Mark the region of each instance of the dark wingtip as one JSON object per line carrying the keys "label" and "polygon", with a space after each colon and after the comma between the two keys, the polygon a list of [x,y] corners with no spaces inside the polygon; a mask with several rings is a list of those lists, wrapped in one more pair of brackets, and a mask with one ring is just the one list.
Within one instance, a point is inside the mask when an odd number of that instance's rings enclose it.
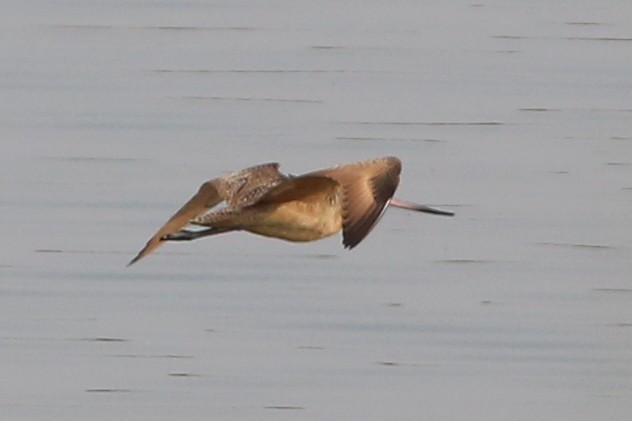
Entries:
{"label": "dark wingtip", "polygon": [[146,249],[148,247],[145,247],[131,260],[127,263],[126,267],[130,267],[144,257],[145,254],[143,253]]}
{"label": "dark wingtip", "polygon": [[127,263],[126,267],[129,267],[136,263],[137,261],[141,259],[140,253],[135,257],[131,260],[131,261]]}
{"label": "dark wingtip", "polygon": [[162,244],[164,240],[156,235],[149,240],[145,246],[140,251],[126,266],[128,267],[134,264],[140,260],[144,257],[152,252]]}
{"label": "dark wingtip", "polygon": [[343,239],[342,245],[343,243],[343,248],[347,250],[351,250],[357,246],[357,244],[358,243],[354,244],[347,242]]}

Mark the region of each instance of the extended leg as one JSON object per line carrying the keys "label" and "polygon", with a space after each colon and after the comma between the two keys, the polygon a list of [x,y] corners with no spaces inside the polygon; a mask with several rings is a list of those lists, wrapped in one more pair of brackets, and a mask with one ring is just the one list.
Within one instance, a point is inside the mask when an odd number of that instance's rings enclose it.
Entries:
{"label": "extended leg", "polygon": [[167,241],[188,241],[204,237],[218,234],[226,232],[235,230],[235,228],[210,228],[202,230],[195,231],[185,230],[181,230],[177,232],[163,236],[160,240]]}

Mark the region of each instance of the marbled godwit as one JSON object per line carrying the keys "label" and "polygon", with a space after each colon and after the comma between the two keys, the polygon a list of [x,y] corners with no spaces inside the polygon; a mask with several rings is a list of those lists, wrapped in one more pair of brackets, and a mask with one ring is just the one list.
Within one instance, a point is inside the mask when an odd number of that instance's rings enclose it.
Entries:
{"label": "marbled godwit", "polygon": [[[149,254],[166,241],[179,241],[190,240],[226,232],[243,230],[260,235],[298,242],[314,241],[334,234],[342,230],[344,248],[352,249],[366,237],[389,205],[416,211],[451,216],[455,213],[404,201],[393,197],[399,182],[401,163],[397,157],[384,157],[325,169],[298,176],[287,176],[278,171],[279,164],[271,163],[255,166],[205,182],[196,194],[175,213],[149,240],[143,249],[130,261],[129,266]],[[195,231],[181,229],[188,225],[204,226],[208,228]],[[226,207],[215,211],[209,211],[224,200]]]}

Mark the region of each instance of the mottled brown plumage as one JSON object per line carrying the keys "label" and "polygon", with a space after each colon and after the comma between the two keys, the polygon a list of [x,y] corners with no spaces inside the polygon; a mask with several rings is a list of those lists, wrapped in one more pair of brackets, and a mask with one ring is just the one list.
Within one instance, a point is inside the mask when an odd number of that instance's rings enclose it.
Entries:
{"label": "mottled brown plumage", "polygon": [[[393,157],[384,157],[330,168],[294,177],[281,174],[276,163],[265,164],[249,168],[208,181],[201,186],[198,192],[157,231],[138,254],[129,264],[133,264],[153,251],[166,241],[190,240],[229,231],[242,230],[265,236],[300,242],[311,241],[330,236],[342,230],[344,247],[351,249],[360,243],[373,228],[389,204],[407,209],[443,215],[453,215],[453,213],[407,202],[392,197],[398,185],[401,168],[400,159]],[[198,231],[181,230],[188,225],[207,227]],[[210,210],[222,201],[226,203],[226,207],[216,211]]]}

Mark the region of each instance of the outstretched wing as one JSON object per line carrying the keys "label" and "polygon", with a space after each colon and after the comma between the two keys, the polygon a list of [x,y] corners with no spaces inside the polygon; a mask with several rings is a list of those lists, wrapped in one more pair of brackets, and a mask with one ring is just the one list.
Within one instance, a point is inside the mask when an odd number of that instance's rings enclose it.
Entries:
{"label": "outstretched wing", "polygon": [[278,171],[279,163],[268,163],[244,169],[219,178],[217,184],[218,192],[230,208],[239,209],[256,203],[272,189],[289,178]]}
{"label": "outstretched wing", "polygon": [[347,248],[351,249],[358,245],[370,232],[386,209],[398,186],[401,169],[401,163],[399,159],[394,157],[385,157],[326,169],[307,174],[311,176],[326,176],[336,181],[342,186],[343,192],[342,214],[343,218],[343,245]]}
{"label": "outstretched wing", "polygon": [[224,200],[218,191],[219,178],[205,182],[199,189],[198,192],[177,211],[148,241],[144,247],[129,263],[128,266],[134,264],[139,260],[152,252],[164,242],[163,237],[169,234],[175,233],[188,224],[190,220],[204,213]]}
{"label": "outstretched wing", "polygon": [[326,177],[321,175],[313,175],[309,174],[296,177],[288,178],[273,188],[268,190],[259,200],[257,203],[281,203],[293,201],[302,201],[306,202],[313,201],[326,200],[323,195],[327,196],[333,193],[339,187],[339,183],[330,177]]}
{"label": "outstretched wing", "polygon": [[177,232],[192,221],[197,219],[224,200],[230,208],[238,209],[255,203],[270,190],[288,178],[278,171],[279,163],[267,163],[242,170],[205,182],[194,196],[187,202],[151,237],[144,247],[127,266],[131,265],[152,252],[164,242],[163,238],[167,235]]}

